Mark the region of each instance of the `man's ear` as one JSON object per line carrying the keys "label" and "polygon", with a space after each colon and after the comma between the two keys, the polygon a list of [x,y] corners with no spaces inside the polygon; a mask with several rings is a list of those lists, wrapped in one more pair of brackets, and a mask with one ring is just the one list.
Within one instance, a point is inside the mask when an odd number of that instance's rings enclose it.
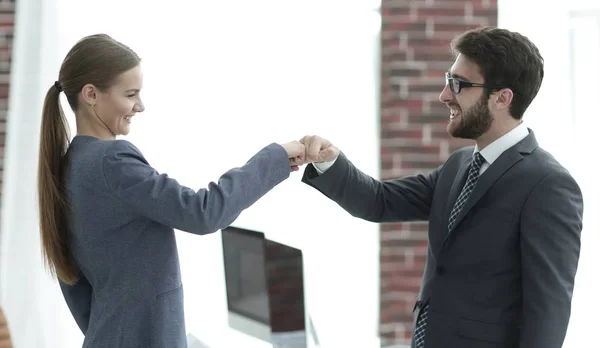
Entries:
{"label": "man's ear", "polygon": [[498,91],[493,94],[493,103],[495,108],[499,110],[506,109],[510,107],[514,95],[512,90],[508,88],[505,88]]}
{"label": "man's ear", "polygon": [[98,92],[97,88],[93,85],[91,84],[87,84],[82,88],[81,93],[82,97],[86,104],[92,106],[96,105],[97,102]]}

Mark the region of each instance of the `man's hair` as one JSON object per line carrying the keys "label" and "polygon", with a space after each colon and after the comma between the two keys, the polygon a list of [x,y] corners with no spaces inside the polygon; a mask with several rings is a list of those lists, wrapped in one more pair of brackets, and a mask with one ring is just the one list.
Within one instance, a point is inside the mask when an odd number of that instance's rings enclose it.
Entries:
{"label": "man's hair", "polygon": [[513,99],[509,109],[511,116],[516,119],[521,119],[524,113],[538,93],[544,76],[544,61],[537,47],[526,37],[516,32],[512,32],[504,29],[489,27],[468,30],[451,41],[451,50],[455,57],[460,54],[477,64],[484,79],[485,84],[492,87],[485,89],[489,96],[493,91],[503,88],[510,88],[513,92]]}

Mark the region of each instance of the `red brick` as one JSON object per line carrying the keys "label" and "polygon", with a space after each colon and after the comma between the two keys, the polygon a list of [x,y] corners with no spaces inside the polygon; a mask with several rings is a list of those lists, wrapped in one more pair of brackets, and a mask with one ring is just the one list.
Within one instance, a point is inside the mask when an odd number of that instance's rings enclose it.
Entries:
{"label": "red brick", "polygon": [[382,47],[381,51],[381,55],[383,60],[396,61],[407,61],[409,58],[409,52],[405,49],[399,47],[399,45],[391,45],[387,47]]}
{"label": "red brick", "polygon": [[459,149],[463,147],[468,146],[474,145],[474,142],[470,140],[456,139],[449,139],[449,153],[452,153]]}
{"label": "red brick", "polygon": [[431,18],[435,19],[436,17],[447,16],[456,17],[457,21],[464,17],[466,13],[464,5],[463,7],[458,7],[450,9],[442,9],[435,7],[425,7],[419,8],[415,11],[420,20],[426,18]]}
{"label": "red brick", "polygon": [[394,322],[408,320],[412,319],[412,309],[414,306],[414,301],[412,305],[408,300],[398,301],[390,302],[386,307],[382,307],[380,315],[382,322]]}
{"label": "red brick", "polygon": [[387,235],[383,232],[391,231],[398,232],[402,230],[406,227],[408,231],[408,223],[401,223],[397,222],[399,223],[390,223],[382,224],[380,229],[383,234],[383,236]]}
{"label": "red brick", "polygon": [[382,139],[397,138],[408,138],[416,140],[421,140],[423,137],[423,128],[411,128],[407,127],[404,129],[397,129],[383,128],[381,132]]}
{"label": "red brick", "polygon": [[11,14],[0,14],[0,27],[4,28],[4,30],[8,30],[10,33],[14,27],[14,16]]}
{"label": "red brick", "polygon": [[419,20],[415,20],[415,18],[407,14],[406,15],[394,16],[390,19],[389,17],[382,21],[382,33],[398,31],[410,31],[419,32],[424,31],[426,27],[426,22]]}
{"label": "red brick", "polygon": [[382,106],[386,107],[397,107],[401,108],[422,110],[423,106],[423,101],[421,100],[416,99],[408,100],[403,100],[399,98],[396,98],[392,100],[387,100],[382,101]]}
{"label": "red brick", "polygon": [[450,10],[463,9],[469,4],[474,2],[481,3],[481,0],[436,0],[434,1],[420,1],[417,7],[433,8],[441,10]]}
{"label": "red brick", "polygon": [[382,7],[381,11],[382,15],[382,18],[384,18],[389,21],[393,21],[395,17],[400,16],[409,16],[411,12],[411,8],[407,6],[403,7]]}
{"label": "red brick", "polygon": [[383,68],[383,72],[388,74],[388,76],[393,77],[400,77],[398,78],[408,77],[421,76],[426,67],[425,65],[421,67],[417,66],[403,65],[397,65],[393,66],[387,66]]}
{"label": "red brick", "polygon": [[392,114],[382,115],[381,117],[381,121],[386,124],[388,124],[386,125],[400,123],[403,121],[402,114],[400,113],[395,113],[397,114]]}
{"label": "red brick", "polygon": [[481,26],[477,24],[455,23],[448,23],[434,22],[434,31],[437,35],[438,32],[445,33],[450,33],[455,36],[467,30],[476,28]]}
{"label": "red brick", "polygon": [[419,82],[415,82],[408,84],[407,88],[409,92],[424,93],[434,93],[439,94],[443,90],[445,82],[444,79],[437,79],[433,80],[429,79],[423,79]]}
{"label": "red brick", "polygon": [[[382,291],[401,291],[417,293],[419,292],[422,275],[416,276],[404,275],[400,277],[381,277],[380,282],[380,287]],[[382,260],[383,263],[388,261]],[[422,274],[419,271],[418,274]]]}
{"label": "red brick", "polygon": [[446,34],[442,32],[436,33],[435,37],[429,37],[427,33],[424,32],[420,33],[413,33],[407,37],[407,45],[410,47],[419,46],[423,46],[443,48],[448,48],[448,43],[454,36],[452,33]]}
{"label": "red brick", "polygon": [[[452,54],[448,46],[439,46],[417,45],[412,45],[409,50],[412,52],[412,56],[415,61],[441,61],[448,60],[452,59]],[[446,71],[442,71],[441,76],[443,80],[443,73]],[[429,70],[426,72],[429,73]]]}
{"label": "red brick", "polygon": [[412,8],[416,6],[423,5],[425,4],[427,0],[382,0],[381,5],[382,9],[386,9],[407,8]]}

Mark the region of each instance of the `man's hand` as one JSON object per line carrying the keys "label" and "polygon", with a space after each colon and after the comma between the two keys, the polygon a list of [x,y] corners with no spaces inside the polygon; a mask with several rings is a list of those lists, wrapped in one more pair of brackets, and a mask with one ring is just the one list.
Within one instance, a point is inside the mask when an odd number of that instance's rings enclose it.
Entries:
{"label": "man's hand", "polygon": [[288,155],[289,160],[290,164],[290,171],[298,171],[300,166],[305,163],[305,146],[301,143],[297,141],[293,141],[283,144],[282,144]]}
{"label": "man's hand", "polygon": [[333,146],[331,142],[325,139],[318,136],[306,136],[302,138],[299,142],[305,146],[305,154],[304,159],[305,163],[313,162],[318,163],[330,161],[334,160],[338,157],[340,153],[339,149]]}

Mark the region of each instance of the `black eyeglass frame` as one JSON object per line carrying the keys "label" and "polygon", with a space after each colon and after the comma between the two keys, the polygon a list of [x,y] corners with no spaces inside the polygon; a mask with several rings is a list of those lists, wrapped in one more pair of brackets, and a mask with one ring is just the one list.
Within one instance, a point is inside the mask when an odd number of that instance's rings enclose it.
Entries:
{"label": "black eyeglass frame", "polygon": [[487,87],[495,89],[498,87],[494,88],[485,84],[468,82],[460,79],[452,77],[449,72],[446,72],[445,75],[446,84],[448,85],[452,93],[457,94],[459,94],[463,88],[480,87]]}

